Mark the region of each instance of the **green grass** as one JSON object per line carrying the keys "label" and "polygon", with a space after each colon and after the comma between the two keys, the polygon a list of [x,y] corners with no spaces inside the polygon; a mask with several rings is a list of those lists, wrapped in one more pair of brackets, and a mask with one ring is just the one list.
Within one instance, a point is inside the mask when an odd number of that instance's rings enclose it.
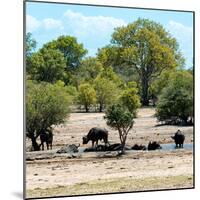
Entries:
{"label": "green grass", "polygon": [[133,191],[156,190],[168,189],[183,188],[192,188],[193,186],[193,177],[191,176],[171,176],[169,177],[150,177],[146,178],[134,179],[133,177],[125,178],[94,180],[96,181],[85,182],[69,186],[60,186],[52,188],[40,189],[42,188],[37,188],[33,190],[27,190],[27,198],[41,197],[58,196],[68,196],[75,195],[92,194],[105,193],[128,192]]}

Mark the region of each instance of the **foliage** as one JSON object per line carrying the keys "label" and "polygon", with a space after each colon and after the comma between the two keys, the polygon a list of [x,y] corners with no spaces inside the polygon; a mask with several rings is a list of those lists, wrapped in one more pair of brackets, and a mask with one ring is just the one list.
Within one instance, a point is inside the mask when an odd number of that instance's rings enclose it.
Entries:
{"label": "foliage", "polygon": [[164,88],[168,85],[171,75],[171,74],[176,73],[176,70],[165,70],[167,71],[163,71],[161,75],[156,79],[154,80],[149,88],[149,92],[150,96],[152,95],[159,96],[163,88]]}
{"label": "foliage", "polygon": [[[175,68],[184,64],[184,60],[179,50],[178,44],[176,40],[163,28],[163,26],[147,19],[140,19],[126,26],[116,28],[112,36],[112,44],[106,48],[118,48],[117,52],[117,58],[113,53],[111,58],[117,60],[121,67],[123,68],[123,63],[130,66],[134,68],[134,72],[138,75],[141,86],[141,93],[142,101],[143,105],[148,105],[149,97],[149,88],[152,82],[156,78],[161,74],[163,70],[171,69]],[[100,55],[101,60],[106,59],[105,53],[105,48]],[[106,52],[112,52],[112,50],[108,51],[108,49]]]}
{"label": "foliage", "polygon": [[95,58],[93,57],[89,57],[83,60],[82,61],[79,68],[76,70],[75,74],[72,78],[72,84],[76,86],[77,88],[81,83],[85,82],[88,82],[92,84],[92,83],[94,80],[103,69],[103,68],[102,64]]}
{"label": "foliage", "polygon": [[193,111],[193,76],[189,73],[186,71],[178,71],[177,73],[173,74],[173,75],[170,80],[168,86],[167,86],[162,90],[158,103],[156,113],[158,120],[166,122],[170,120],[174,123],[178,123],[187,124],[190,117],[190,119],[192,119],[194,114]]}
{"label": "foliage", "polygon": [[107,108],[105,118],[107,122],[107,125],[115,129],[116,130],[118,130],[120,141],[122,145],[122,152],[124,152],[124,147],[126,142],[127,136],[129,132],[133,126],[134,122],[134,115],[130,112],[129,112],[127,108],[119,104],[114,104]]}
{"label": "foliage", "polygon": [[27,137],[31,138],[34,150],[37,150],[36,138],[40,135],[41,131],[51,127],[52,125],[56,125],[65,122],[66,118],[69,114],[69,106],[70,102],[69,97],[64,86],[60,82],[56,84],[51,84],[44,82],[38,83],[28,80],[26,87],[27,92],[26,93],[26,125]]}
{"label": "foliage", "polygon": [[57,39],[47,43],[47,44],[44,45],[44,48],[58,50],[62,53],[63,53],[65,59],[66,65],[66,69],[73,70],[80,66],[81,61],[83,57],[87,52],[87,51],[88,50],[84,49],[83,44],[80,44],[78,43],[76,38],[71,36],[63,36],[65,35],[58,37]]}
{"label": "foliage", "polygon": [[26,35],[26,48],[25,46],[26,53],[25,51],[26,59],[26,68],[28,69],[30,65],[30,60],[33,53],[36,47],[36,43],[37,44],[35,39],[32,38],[32,35],[29,31]]}
{"label": "foliage", "polygon": [[135,72],[134,68],[126,63],[125,63],[121,57],[121,48],[109,45],[106,46],[100,49],[98,49],[97,57],[98,59],[102,64],[105,68],[110,67],[112,67],[115,73],[116,73],[125,81],[138,80],[137,74]]}
{"label": "foliage", "polygon": [[31,56],[30,62],[30,66],[27,68],[27,72],[30,74],[32,80],[33,79],[39,81],[43,81],[47,82],[54,83],[59,80],[64,80],[65,74],[65,60],[63,54],[57,50],[42,48],[41,50]]}
{"label": "foliage", "polygon": [[121,97],[120,98],[121,102],[124,107],[128,107],[127,108],[129,111],[130,112],[134,115],[135,118],[136,116],[136,111],[140,106],[140,98],[138,94],[137,84],[134,82],[129,82],[127,85],[127,86],[122,93]]}
{"label": "foliage", "polygon": [[66,87],[65,85],[66,91],[68,94],[71,100],[71,103],[74,104],[75,104],[78,94],[78,92],[76,88],[77,87],[75,87],[71,85],[67,85]]}
{"label": "foliage", "polygon": [[97,102],[99,105],[99,112],[102,112],[105,107],[110,104],[115,102],[117,99],[118,94],[119,90],[114,82],[104,77],[100,76],[98,76],[94,81],[94,86],[96,93]]}
{"label": "foliage", "polygon": [[81,65],[79,71],[80,75],[85,78],[85,81],[90,81],[96,78],[99,73],[103,70],[103,66],[102,65],[96,58],[91,57],[84,59],[81,63]]}
{"label": "foliage", "polygon": [[119,76],[114,72],[112,67],[110,66],[111,67],[104,68],[98,76],[98,77],[107,79],[108,80],[114,82],[118,87],[119,85],[119,87],[123,85],[123,82]]}
{"label": "foliage", "polygon": [[194,68],[192,67],[187,70],[192,76],[194,73]]}
{"label": "foliage", "polygon": [[26,35],[26,56],[29,57],[30,57],[33,51],[34,49],[35,51],[36,45],[37,44],[35,39],[32,38],[32,35],[29,31]]}
{"label": "foliage", "polygon": [[120,53],[119,48],[111,45],[108,45],[100,49],[98,49],[97,57],[98,59],[102,64],[105,68],[112,66],[113,67],[115,66],[117,62],[121,64]]}
{"label": "foliage", "polygon": [[84,83],[80,85],[79,88],[77,99],[77,103],[80,105],[84,105],[84,109],[85,107],[86,112],[89,112],[89,110],[92,104],[95,104],[96,100],[96,93],[94,89],[91,84],[87,83]]}

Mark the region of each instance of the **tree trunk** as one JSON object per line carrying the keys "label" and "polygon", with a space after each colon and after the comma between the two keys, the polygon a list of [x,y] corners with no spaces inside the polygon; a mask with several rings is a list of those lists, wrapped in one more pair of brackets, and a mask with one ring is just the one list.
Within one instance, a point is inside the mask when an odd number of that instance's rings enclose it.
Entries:
{"label": "tree trunk", "polygon": [[102,112],[103,108],[103,104],[101,103],[100,102],[99,111],[100,112]]}
{"label": "tree trunk", "polygon": [[125,152],[125,147],[127,135],[125,132],[124,135],[123,135],[121,140],[122,150],[122,154],[126,153]]}
{"label": "tree trunk", "polygon": [[125,141],[124,141],[121,143],[122,147],[121,151],[123,151],[120,153],[124,154],[125,152]]}
{"label": "tree trunk", "polygon": [[31,138],[33,150],[35,151],[39,151],[40,149],[40,147],[36,141],[36,137],[32,136]]}
{"label": "tree trunk", "polygon": [[144,77],[142,79],[142,105],[147,106],[149,105],[149,93],[148,95],[149,84],[148,80],[145,76],[144,74]]}
{"label": "tree trunk", "polygon": [[87,104],[86,103],[85,108],[86,112],[89,112],[89,109]]}

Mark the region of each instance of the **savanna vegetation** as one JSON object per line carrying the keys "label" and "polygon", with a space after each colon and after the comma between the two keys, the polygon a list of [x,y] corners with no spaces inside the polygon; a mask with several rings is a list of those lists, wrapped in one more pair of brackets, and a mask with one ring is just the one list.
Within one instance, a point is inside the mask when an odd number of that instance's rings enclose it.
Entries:
{"label": "savanna vegetation", "polygon": [[87,51],[81,43],[78,43],[77,38],[66,35],[61,36],[43,45],[39,50],[35,51],[37,43],[32,37],[31,33],[27,33],[26,38],[26,117],[27,122],[26,125],[27,136],[31,139],[34,150],[38,150],[38,145],[36,139],[40,136],[41,130],[49,128],[54,125],[62,123],[66,120],[70,113],[78,110],[82,112],[106,112],[105,117],[107,124],[118,131],[121,143],[125,145],[128,132],[133,127],[134,119],[137,115],[137,109],[141,106],[156,106],[156,115],[158,120],[166,123],[186,125],[193,123],[193,69],[188,69],[184,64],[184,58],[181,54],[177,40],[160,24],[146,19],[139,19],[132,23],[122,27],[116,27],[111,37],[110,44],[104,47],[99,48],[97,55],[94,57],[87,57]]}

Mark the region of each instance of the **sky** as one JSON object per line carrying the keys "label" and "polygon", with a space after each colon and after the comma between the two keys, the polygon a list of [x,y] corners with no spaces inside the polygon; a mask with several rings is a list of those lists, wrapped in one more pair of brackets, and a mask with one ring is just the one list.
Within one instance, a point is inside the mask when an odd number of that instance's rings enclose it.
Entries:
{"label": "sky", "polygon": [[37,46],[36,50],[42,47],[43,44],[54,39],[55,39],[61,35],[68,35],[76,37],[79,43],[83,43],[84,47],[88,50],[87,56],[95,56],[98,49],[105,46],[110,43],[112,33],[116,27],[124,26],[135,21],[139,18],[146,18],[152,20],[161,24],[170,32],[172,36],[176,38],[180,46],[180,50],[186,60],[185,68],[189,68],[193,66],[193,13],[189,12],[166,11],[141,9],[108,7],[62,4],[48,3],[30,2],[26,2],[26,32],[31,32],[33,37],[37,42]]}

